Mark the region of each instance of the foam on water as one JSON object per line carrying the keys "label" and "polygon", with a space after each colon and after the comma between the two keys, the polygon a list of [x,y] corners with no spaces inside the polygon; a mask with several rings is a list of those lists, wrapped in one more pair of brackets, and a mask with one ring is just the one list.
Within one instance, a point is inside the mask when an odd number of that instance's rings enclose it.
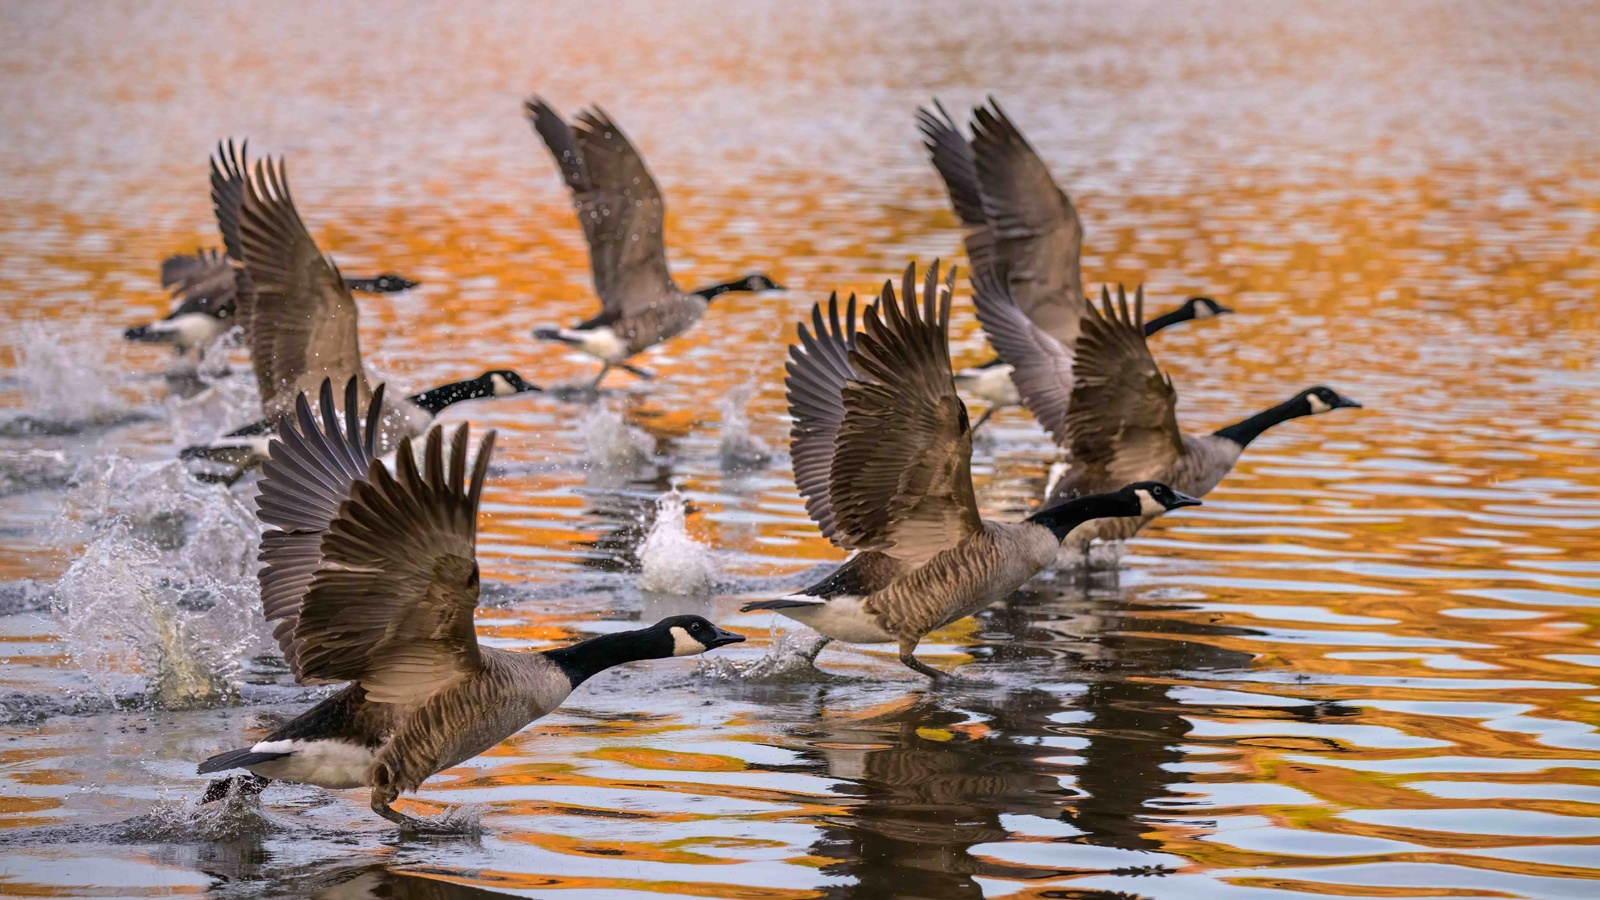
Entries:
{"label": "foam on water", "polygon": [[179,462],[137,463],[113,457],[88,466],[69,495],[62,537],[85,545],[52,590],[53,605],[62,622],[68,653],[88,677],[93,689],[109,697],[139,696],[152,705],[169,708],[210,705],[231,700],[242,661],[268,650],[271,634],[260,614],[254,572],[259,529],[246,499],[222,487],[194,482]]}
{"label": "foam on water", "polygon": [[766,653],[752,660],[739,660],[724,656],[703,656],[697,661],[696,675],[717,680],[762,683],[789,683],[821,679],[833,679],[838,677],[818,669],[814,660],[819,650],[818,643],[827,641],[823,636],[809,629],[798,631],[774,629],[772,641]]}
{"label": "foam on water", "polygon": [[585,448],[585,463],[590,468],[608,471],[625,471],[638,468],[649,461],[654,449],[653,441],[642,431],[627,424],[621,415],[603,404],[597,404],[580,425]]}
{"label": "foam on water", "polygon": [[709,592],[717,570],[716,563],[709,549],[688,535],[686,528],[686,505],[683,495],[674,489],[658,499],[655,521],[637,553],[642,568],[638,584],[642,590],[683,595],[704,594]]}
{"label": "foam on water", "polygon": [[747,406],[753,394],[752,382],[742,382],[726,395],[719,405],[721,421],[720,459],[722,468],[726,471],[747,471],[765,467],[772,457],[771,447],[750,432]]}
{"label": "foam on water", "polygon": [[19,328],[11,346],[17,363],[11,381],[23,400],[21,409],[0,412],[0,436],[18,436],[78,433],[86,429],[115,425],[150,417],[148,412],[127,402],[111,387],[121,379],[105,365],[104,334],[99,330],[50,326],[37,322],[24,322]]}

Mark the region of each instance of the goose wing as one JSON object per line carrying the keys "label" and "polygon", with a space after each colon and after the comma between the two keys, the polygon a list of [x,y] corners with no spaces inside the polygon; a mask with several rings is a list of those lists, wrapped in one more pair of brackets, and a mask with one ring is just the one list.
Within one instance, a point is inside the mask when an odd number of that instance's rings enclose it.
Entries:
{"label": "goose wing", "polygon": [[1024,404],[1060,446],[1068,446],[1070,442],[1067,424],[1074,382],[1073,351],[1043,330],[1027,317],[1013,299],[1004,265],[974,271],[972,277],[976,313],[986,336],[1002,361],[1013,367],[1012,379]]}
{"label": "goose wing", "polygon": [[813,306],[811,331],[802,322],[798,328],[799,345],[790,345],[785,383],[791,418],[791,455],[795,483],[806,504],[807,511],[826,537],[836,540],[830,488],[833,463],[839,429],[846,415],[841,394],[846,383],[857,376],[849,357],[856,344],[856,296],[850,295],[842,317],[836,292],[829,297],[826,320],[820,303]]}
{"label": "goose wing", "polygon": [[987,229],[968,235],[967,247],[975,273],[995,263],[1004,265],[1015,304],[1042,330],[1069,347],[1076,338],[1078,323],[1086,307],[1081,284],[1080,261],[1082,226],[1071,200],[1056,184],[1045,164],[994,99],[990,98],[990,107],[974,108],[972,149]]}
{"label": "goose wing", "polygon": [[407,438],[398,448],[396,475],[374,459],[378,404],[370,404],[366,431],[358,441],[352,409],[358,397],[353,383],[347,391],[346,432],[329,413],[331,389],[324,388],[322,429],[318,428],[303,394],[297,400],[298,429],[285,419],[264,470],[260,518],[277,529],[264,538],[262,582],[267,615],[279,619],[278,636],[297,679],[306,683],[358,680],[372,702],[413,704],[481,669],[482,661],[472,617],[479,597],[479,571],[475,556],[476,516],[494,442],[493,431],[482,439],[469,476],[467,425],[456,428],[446,455],[441,427],[429,431],[420,472]]}
{"label": "goose wing", "polygon": [[945,185],[955,211],[963,226],[970,229],[988,229],[988,224],[979,185],[975,159],[972,148],[941,103],[935,100],[934,105],[938,115],[920,107],[917,112],[918,125],[934,166]]}
{"label": "goose wing", "polygon": [[355,376],[366,391],[359,346],[357,305],[335,266],[321,254],[295,208],[282,160],[275,165],[257,161],[253,178],[246,180],[240,218],[240,239],[251,288],[240,296],[251,354],[264,409],[269,415],[288,409],[297,390],[312,390],[325,377],[341,383]]}
{"label": "goose wing", "polygon": [[898,301],[891,283],[886,282],[879,302],[866,310],[863,328],[848,355],[853,375],[840,389],[844,416],[839,426],[830,474],[830,501],[837,543],[848,548],[879,551],[903,561],[919,565],[982,528],[970,475],[971,434],[966,409],[957,394],[951,372],[947,339],[952,280],[940,285],[937,262],[928,272],[920,304],[915,292],[915,265],[907,267]]}
{"label": "goose wing", "polygon": [[1149,351],[1142,326],[1143,291],[1138,289],[1132,309],[1120,285],[1115,306],[1108,291],[1102,290],[1102,311],[1089,306],[1076,347],[1070,408],[1066,417],[1066,430],[1073,463],[1064,486],[1090,483],[1119,485],[1142,479],[1175,464],[1184,453],[1182,436],[1175,416],[1176,394],[1169,378],[1162,373]]}
{"label": "goose wing", "polygon": [[220,318],[233,312],[236,299],[236,279],[238,270],[225,255],[215,250],[200,249],[194,254],[181,254],[170,256],[161,263],[161,285],[173,294],[174,303],[171,312],[173,316],[194,313],[202,313]]}
{"label": "goose wing", "polygon": [[533,97],[525,105],[528,116],[562,170],[564,180],[574,192],[577,214],[589,246],[594,285],[603,307],[599,325],[646,313],[655,302],[677,291],[667,268],[664,241],[664,200],[637,150],[618,126],[598,107],[578,113],[575,126],[567,123],[544,101]]}
{"label": "goose wing", "polygon": [[219,142],[210,162],[211,195],[215,217],[224,242],[224,248],[228,257],[242,262],[243,254],[240,232],[240,217],[248,171],[247,149],[248,141],[236,146],[231,139],[225,143]]}

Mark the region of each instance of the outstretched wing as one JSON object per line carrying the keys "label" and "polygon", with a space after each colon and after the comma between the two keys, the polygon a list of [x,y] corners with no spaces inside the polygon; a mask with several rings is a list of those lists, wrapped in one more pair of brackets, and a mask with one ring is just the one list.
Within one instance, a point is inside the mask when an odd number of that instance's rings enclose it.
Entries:
{"label": "outstretched wing", "polygon": [[971,436],[966,409],[957,394],[951,372],[947,338],[952,280],[941,287],[937,262],[928,272],[920,304],[916,295],[914,264],[905,271],[900,300],[887,281],[878,303],[866,311],[863,329],[848,356],[855,376],[844,383],[841,394],[845,415],[838,431],[830,476],[830,501],[835,523],[835,539],[844,547],[879,551],[914,564],[923,563],[981,528],[970,472]]}
{"label": "outstretched wing", "polygon": [[1027,317],[1066,347],[1076,339],[1078,322],[1087,306],[1082,291],[1080,267],[1082,227],[1073,204],[1054,182],[1046,165],[992,97],[990,107],[974,108],[972,148],[984,212],[989,227],[985,233],[969,235],[968,249],[975,272],[995,263],[1005,266],[1012,298]]}
{"label": "outstretched wing", "polygon": [[1175,412],[1176,394],[1170,379],[1162,373],[1149,351],[1142,325],[1143,289],[1139,288],[1131,310],[1125,293],[1119,285],[1115,306],[1108,291],[1102,290],[1102,311],[1089,307],[1076,348],[1072,397],[1065,424],[1073,465],[1066,478],[1077,482],[1088,472],[1097,483],[1119,485],[1145,478],[1177,461],[1184,451]]}
{"label": "outstretched wing", "polygon": [[564,181],[573,189],[578,217],[590,249],[592,274],[606,321],[643,314],[656,301],[676,290],[667,267],[664,242],[665,206],[659,190],[637,150],[620,128],[597,107],[578,113],[575,125],[567,125],[549,105],[536,97],[526,102],[527,114],[561,168]]}
{"label": "outstretched wing", "polygon": [[[365,476],[349,481],[347,495],[320,533],[319,561],[297,609],[288,653],[297,677],[305,682],[359,680],[369,701],[414,704],[482,668],[473,617],[479,594],[479,572],[475,555],[476,517],[495,435],[485,435],[468,475],[468,428],[464,423],[454,431],[446,458],[442,427],[432,428],[426,439],[423,467],[419,472],[408,438],[397,451],[397,474],[391,475],[381,462],[368,459]],[[325,510],[329,483],[314,485],[285,474],[282,495],[292,511],[306,509],[305,520],[313,523]],[[313,445],[303,462],[323,473],[339,471],[357,458],[345,451],[349,444],[326,440]]]}
{"label": "outstretched wing", "polygon": [[794,479],[809,514],[826,537],[836,540],[830,486],[839,429],[846,415],[841,394],[846,383],[857,375],[849,359],[856,342],[856,296],[850,295],[842,320],[837,293],[829,297],[826,320],[820,303],[813,306],[811,331],[802,322],[798,328],[799,345],[790,345],[785,384],[791,418],[791,450]]}
{"label": "outstretched wing", "polygon": [[331,380],[323,380],[319,401],[320,428],[304,392],[296,397],[294,419],[282,417],[262,470],[257,517],[271,529],[264,533],[259,558],[263,566],[259,573],[264,618],[277,623],[273,633],[292,671],[299,677],[302,671],[295,652],[294,633],[304,598],[321,563],[322,536],[357,482],[365,480],[377,455],[384,389],[382,384],[371,394],[363,429],[358,382],[352,378],[346,384],[343,408],[345,427],[340,431]]}
{"label": "outstretched wing", "polygon": [[269,416],[287,408],[297,390],[312,388],[325,377],[341,382],[353,377],[360,378],[365,394],[365,375],[361,365],[356,304],[335,267],[322,255],[296,210],[283,164],[257,162],[253,178],[246,180],[240,219],[243,261],[251,283],[247,334],[264,410]]}
{"label": "outstretched wing", "polygon": [[920,107],[917,112],[918,127],[924,137],[924,144],[936,169],[945,185],[955,211],[963,226],[969,229],[987,229],[989,225],[983,206],[973,149],[940,102],[935,99],[934,106],[938,115]]}
{"label": "outstretched wing", "polygon": [[1012,367],[1012,379],[1025,406],[1061,446],[1068,446],[1067,415],[1072,402],[1074,378],[1074,363],[1072,351],[1036,325],[1018,308],[1011,295],[1004,266],[997,266],[972,275],[975,311],[986,336],[1001,360]]}

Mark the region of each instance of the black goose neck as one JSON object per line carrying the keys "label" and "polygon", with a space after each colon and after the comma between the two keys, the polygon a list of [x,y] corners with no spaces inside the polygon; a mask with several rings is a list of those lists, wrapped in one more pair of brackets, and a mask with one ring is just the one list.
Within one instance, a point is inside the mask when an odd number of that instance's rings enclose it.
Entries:
{"label": "black goose neck", "polygon": [[413,395],[409,398],[411,402],[435,415],[450,405],[467,400],[483,398],[493,394],[492,386],[485,384],[485,379],[479,378],[452,383]]}
{"label": "black goose neck", "polygon": [[1047,527],[1058,541],[1064,540],[1076,528],[1089,521],[1101,518],[1139,515],[1140,505],[1136,499],[1131,499],[1118,494],[1097,494],[1063,502],[1029,516],[1026,521]]}
{"label": "black goose neck", "polygon": [[1194,318],[1192,304],[1186,304],[1147,321],[1144,325],[1144,333],[1147,338],[1168,327]]}
{"label": "black goose neck", "polygon": [[1310,414],[1310,407],[1302,398],[1298,396],[1260,412],[1241,421],[1214,432],[1214,436],[1225,438],[1245,447],[1270,428],[1290,419]]}
{"label": "black goose neck", "polygon": [[618,665],[646,659],[662,658],[673,654],[670,640],[664,641],[654,629],[638,629],[593,638],[565,647],[544,652],[545,657],[558,666],[575,688],[594,675]]}

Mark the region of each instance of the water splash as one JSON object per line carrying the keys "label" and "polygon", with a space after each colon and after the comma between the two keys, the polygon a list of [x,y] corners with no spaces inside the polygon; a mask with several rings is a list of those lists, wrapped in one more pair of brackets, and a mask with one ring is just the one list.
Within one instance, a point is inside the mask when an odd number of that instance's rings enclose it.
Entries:
{"label": "water splash", "polygon": [[1092,544],[1086,551],[1072,544],[1064,544],[1058,551],[1054,569],[1058,572],[1091,571],[1114,570],[1119,568],[1126,551],[1126,543],[1121,541],[1108,542],[1100,541]]}
{"label": "water splash", "polygon": [[181,447],[207,442],[218,436],[220,423],[227,423],[219,431],[226,432],[251,422],[260,417],[260,401],[254,378],[221,378],[207,382],[203,390],[191,395],[172,394],[164,401],[174,444]]}
{"label": "water splash", "polygon": [[0,496],[34,490],[62,487],[68,482],[76,467],[65,451],[59,449],[25,448],[20,449],[0,448]]}
{"label": "water splash", "polygon": [[581,432],[585,447],[586,465],[591,468],[607,471],[627,471],[639,468],[650,461],[655,444],[644,432],[627,424],[620,414],[602,404],[594,407],[582,423]]}
{"label": "water splash", "polygon": [[642,590],[683,595],[708,594],[718,567],[709,549],[688,535],[686,528],[686,503],[681,493],[675,489],[665,494],[658,500],[655,521],[637,553],[642,568],[638,584]]}
{"label": "water splash", "polygon": [[772,456],[772,450],[765,442],[751,433],[747,410],[748,403],[753,395],[753,389],[749,381],[738,385],[726,395],[719,405],[721,421],[720,459],[722,468],[726,471],[749,471],[766,467]]}
{"label": "water splash", "polygon": [[104,364],[103,335],[85,327],[71,328],[49,327],[37,322],[22,323],[11,346],[17,363],[11,382],[23,399],[22,409],[0,413],[0,437],[75,434],[92,428],[113,426],[149,418],[150,413],[127,402],[111,388],[120,378]]}
{"label": "water splash", "polygon": [[69,496],[61,543],[80,542],[85,547],[55,585],[51,595],[70,657],[86,673],[93,690],[112,698],[134,696],[163,709],[222,704],[234,698],[241,662],[270,648],[270,632],[260,615],[254,576],[259,529],[245,499],[218,486],[196,483],[179,462],[137,463],[114,457],[91,465]]}
{"label": "water splash", "polygon": [[723,681],[778,683],[792,683],[838,678],[817,668],[814,660],[827,640],[821,634],[808,630],[797,632],[774,628],[774,636],[766,654],[751,660],[739,660],[723,656],[706,656],[699,658],[695,672],[697,676]]}

